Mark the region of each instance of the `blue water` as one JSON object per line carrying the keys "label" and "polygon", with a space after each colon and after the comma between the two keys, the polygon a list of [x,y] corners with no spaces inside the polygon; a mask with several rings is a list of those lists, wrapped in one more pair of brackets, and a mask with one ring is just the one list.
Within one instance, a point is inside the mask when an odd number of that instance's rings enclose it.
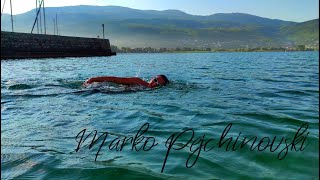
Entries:
{"label": "blue water", "polygon": [[[254,179],[259,178],[282,179],[317,179],[319,171],[319,56],[318,52],[265,52],[261,53],[209,53],[125,54],[109,57],[45,59],[1,61],[1,179],[18,178],[95,179],[100,178],[171,179]],[[249,144],[243,149],[225,151],[225,146],[206,152],[202,150],[194,166],[187,168],[186,162],[191,153],[190,149],[191,143],[184,147],[192,135],[185,135],[177,140],[175,147],[182,150],[170,150],[163,173],[161,172],[167,150],[165,143],[170,136],[191,128],[195,133],[193,140],[204,135],[206,139],[213,138],[216,145],[225,127],[232,122],[232,127],[227,136],[236,138],[241,131],[240,139],[257,136],[259,141],[264,137],[278,137],[277,142],[283,137],[292,139],[301,125],[308,123],[308,128],[305,133],[305,149],[301,151],[290,151],[282,161],[276,158],[286,144],[282,144],[276,152],[251,150]],[[168,86],[153,90],[136,89],[129,91],[116,87],[105,87],[101,90],[93,88],[85,88],[81,86],[85,79],[96,76],[140,77],[147,80],[158,74],[165,74],[171,82]],[[109,145],[113,139],[134,136],[144,123],[149,123],[149,128],[143,136],[154,137],[158,144],[149,151],[131,151],[131,143],[126,144],[122,151],[109,150]],[[101,143],[101,139],[90,150],[88,144],[92,137],[82,144],[80,150],[76,152],[77,145],[76,136],[82,129],[87,129],[86,134],[96,129],[100,136],[104,132],[110,133],[95,162],[95,155]]]}

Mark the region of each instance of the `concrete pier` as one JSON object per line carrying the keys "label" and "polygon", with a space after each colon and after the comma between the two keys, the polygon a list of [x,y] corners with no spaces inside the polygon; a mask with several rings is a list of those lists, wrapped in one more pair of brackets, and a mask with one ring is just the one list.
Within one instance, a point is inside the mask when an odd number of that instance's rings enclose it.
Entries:
{"label": "concrete pier", "polygon": [[70,57],[79,57],[102,56],[109,56],[116,55],[116,53],[111,51],[110,44],[108,39],[89,38],[75,37],[64,36],[50,35],[39,34],[21,33],[17,33],[1,31],[1,59],[14,59],[37,58],[47,58]]}

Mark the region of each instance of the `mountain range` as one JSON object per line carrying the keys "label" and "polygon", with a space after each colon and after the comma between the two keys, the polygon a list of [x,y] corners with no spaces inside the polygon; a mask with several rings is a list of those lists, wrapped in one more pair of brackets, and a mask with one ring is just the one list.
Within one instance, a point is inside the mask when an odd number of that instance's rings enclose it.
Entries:
{"label": "mountain range", "polygon": [[[302,45],[319,47],[319,19],[316,19],[300,23],[275,19],[270,19],[242,13],[221,13],[205,16],[191,15],[178,10],[166,10],[162,11],[150,10],[140,10],[116,6],[82,6],[50,7],[45,7],[46,25],[46,30],[47,34],[54,34],[54,19],[57,14],[59,34],[65,36],[94,37],[102,37],[102,24],[105,24],[105,37],[110,39],[111,44],[121,47],[150,47],[157,48],[162,47],[171,48],[180,47],[203,48],[228,48],[261,47],[278,47]],[[14,22],[14,31],[30,33],[36,16],[36,9],[24,13],[13,16]],[[11,31],[11,22],[9,14],[2,14],[1,21],[1,31]],[[32,33],[38,33],[37,28],[35,27]],[[44,33],[44,27],[41,32]]]}

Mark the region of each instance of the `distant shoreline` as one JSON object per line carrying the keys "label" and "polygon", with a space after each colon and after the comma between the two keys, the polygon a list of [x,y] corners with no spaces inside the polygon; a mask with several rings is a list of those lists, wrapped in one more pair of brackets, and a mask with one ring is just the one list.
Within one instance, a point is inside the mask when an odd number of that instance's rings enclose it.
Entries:
{"label": "distant shoreline", "polygon": [[[115,52],[118,54],[169,54],[178,53],[182,54],[189,53],[228,53],[245,52],[319,52],[319,50],[307,50],[301,51],[297,50],[293,51],[294,50],[288,51],[271,50],[269,51],[237,51],[228,50],[224,51],[175,51],[157,52]],[[18,60],[27,59],[35,59],[30,57],[24,57],[26,58],[21,58]],[[17,59],[1,59],[1,61],[15,60]],[[80,56],[74,56],[76,58],[77,57],[82,57]],[[43,58],[35,58],[38,59],[45,59]],[[63,58],[67,58],[65,57],[60,57]],[[70,57],[74,57],[72,56],[70,56]]]}
{"label": "distant shoreline", "polygon": [[319,47],[317,46],[313,46],[299,45],[287,47],[265,47],[245,48],[212,48],[206,47],[208,48],[193,48],[187,47],[165,48],[139,47],[138,48],[124,47],[119,48],[119,47],[112,45],[111,44],[111,49],[113,52],[122,53],[199,53],[220,52],[286,52],[307,51],[319,51]]}
{"label": "distant shoreline", "polygon": [[319,52],[319,50],[315,50],[311,51],[187,51],[171,52],[117,52],[117,54],[146,54],[144,53],[151,54],[165,54],[182,53],[180,54],[189,53],[226,53],[243,52]]}
{"label": "distant shoreline", "polygon": [[[178,53],[182,54],[189,53],[226,53],[243,52],[319,52],[319,50],[309,50],[307,51],[180,51],[156,52],[115,52],[118,54],[169,54]],[[21,58],[18,60],[35,59],[33,58],[27,57],[25,58]],[[1,59],[1,61],[16,60],[18,59]],[[80,57],[82,56],[75,56],[75,58]],[[38,59],[45,59],[43,58],[35,58]],[[65,57],[60,57],[63,58],[67,58]],[[69,56],[72,57],[74,56]]]}

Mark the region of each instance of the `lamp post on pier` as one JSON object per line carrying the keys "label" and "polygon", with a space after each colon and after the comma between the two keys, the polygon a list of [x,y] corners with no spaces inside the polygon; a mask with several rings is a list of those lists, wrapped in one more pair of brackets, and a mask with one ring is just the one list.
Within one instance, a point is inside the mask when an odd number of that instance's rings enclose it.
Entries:
{"label": "lamp post on pier", "polygon": [[103,32],[103,39],[105,39],[104,32],[104,24],[102,24]]}

